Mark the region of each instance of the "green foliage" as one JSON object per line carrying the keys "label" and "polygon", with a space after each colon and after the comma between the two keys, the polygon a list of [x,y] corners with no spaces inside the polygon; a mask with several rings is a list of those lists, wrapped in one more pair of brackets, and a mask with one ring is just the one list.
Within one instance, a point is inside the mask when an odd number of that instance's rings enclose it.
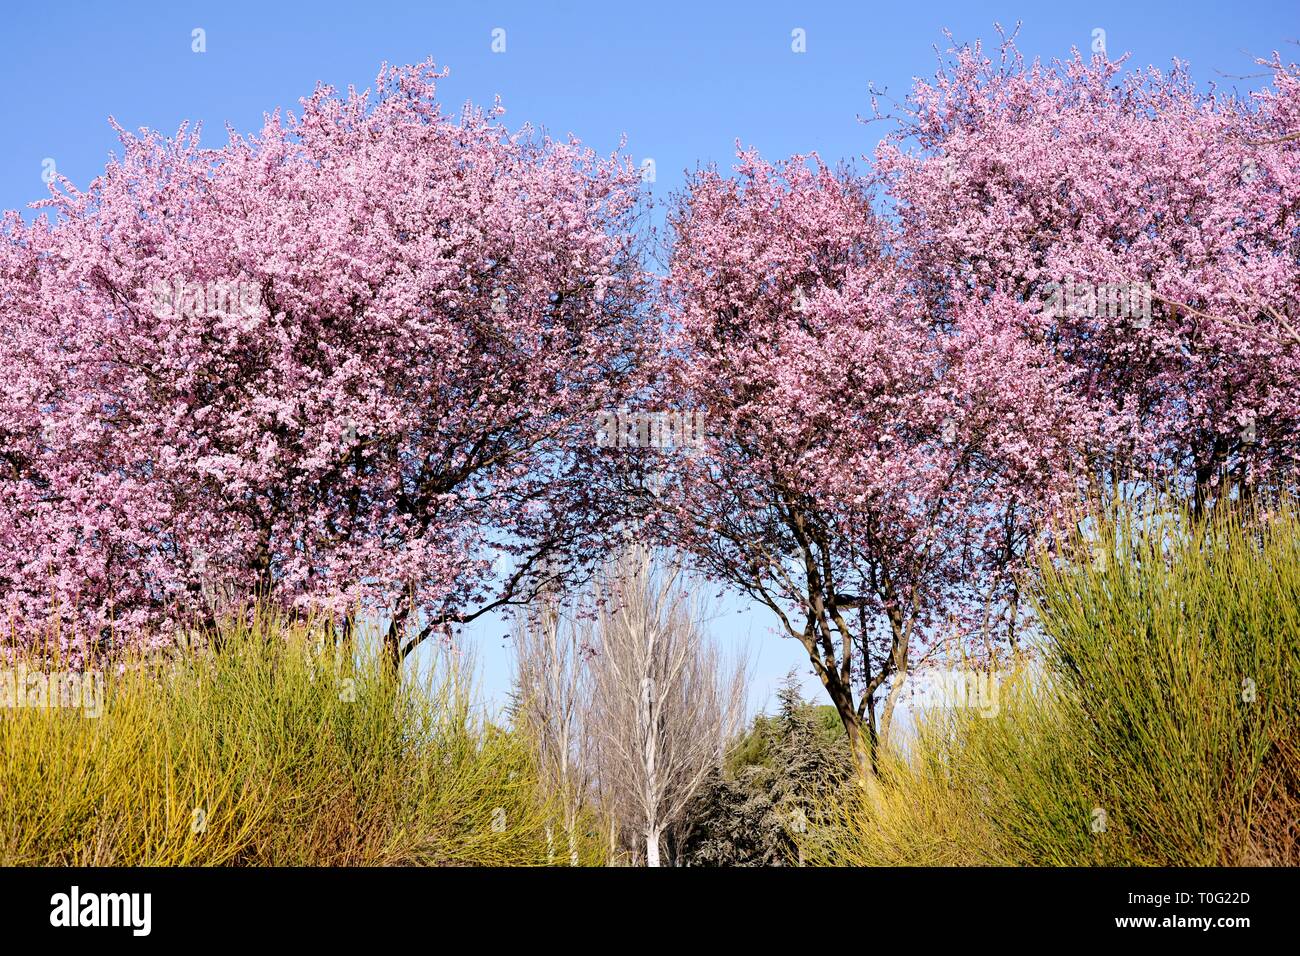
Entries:
{"label": "green foliage", "polygon": [[[545,827],[556,814],[523,741],[476,716],[465,675],[452,664],[396,683],[377,652],[346,659],[316,642],[320,631],[259,609],[250,620],[222,624],[218,652],[202,649],[155,660],[138,659],[106,678],[100,716],[72,709],[0,708],[0,865],[494,865],[547,863]],[[601,860],[600,841],[587,839],[579,849],[584,863]]]}
{"label": "green foliage", "polygon": [[[725,766],[712,776],[688,813],[690,829],[683,843],[682,860],[690,865],[764,866],[797,863],[808,820],[827,793],[841,786],[851,762],[846,739],[834,707],[813,706],[799,698],[797,679],[792,673],[781,687],[779,712],[774,716],[760,715],[730,750]],[[828,726],[827,711],[835,723]]]}
{"label": "green foliage", "polygon": [[953,710],[923,721],[909,756],[886,763],[881,796],[854,795],[825,819],[817,857],[827,863],[1049,865],[1205,865],[1300,864],[1300,517],[1291,501],[1271,510],[1243,508],[1201,520],[1152,498],[1139,508],[1115,510],[1081,523],[1054,554],[1043,554],[1030,588],[1048,645],[1042,660],[1003,689],[1000,712],[990,719],[973,710]]}

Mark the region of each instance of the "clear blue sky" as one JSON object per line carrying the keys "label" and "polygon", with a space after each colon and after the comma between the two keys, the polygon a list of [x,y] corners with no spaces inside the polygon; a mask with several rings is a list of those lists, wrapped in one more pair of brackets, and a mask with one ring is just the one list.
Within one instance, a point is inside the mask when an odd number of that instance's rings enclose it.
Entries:
{"label": "clear blue sky", "polygon": [[[0,18],[0,131],[0,208],[22,208],[47,194],[41,175],[47,159],[79,186],[94,177],[117,142],[105,119],[111,114],[129,130],[144,125],[171,134],[183,120],[204,122],[206,144],[220,145],[227,122],[244,131],[258,129],[263,111],[293,106],[319,82],[369,87],[381,62],[407,63],[431,57],[452,70],[440,93],[449,107],[501,97],[511,126],[528,121],[559,135],[572,133],[604,153],[626,135],[632,156],[656,161],[655,195],[662,198],[680,186],[683,172],[701,162],[729,163],[737,139],[773,157],[814,150],[830,161],[859,158],[873,149],[881,132],[856,120],[869,111],[869,82],[901,98],[915,76],[931,76],[945,26],[960,40],[993,39],[993,25],[1023,23],[1019,45],[1028,56],[1066,56],[1073,45],[1088,51],[1094,28],[1104,29],[1110,56],[1131,52],[1135,66],[1188,60],[1199,79],[1249,88],[1259,81],[1233,78],[1254,72],[1253,59],[1277,49],[1300,60],[1300,4],[1289,2],[1050,2],[796,3],[651,0],[643,3],[513,2],[285,2],[9,3]],[[714,628],[723,641],[747,643],[756,658],[754,705],[769,703],[776,682],[792,665],[808,670],[801,648],[773,637],[767,617],[733,603],[721,606]],[[509,670],[498,622],[472,634],[483,669],[484,690],[500,700]],[[206,31],[206,53],[191,52],[193,29]],[[806,53],[792,52],[791,32],[806,32]],[[505,53],[492,52],[493,30],[505,30]]]}

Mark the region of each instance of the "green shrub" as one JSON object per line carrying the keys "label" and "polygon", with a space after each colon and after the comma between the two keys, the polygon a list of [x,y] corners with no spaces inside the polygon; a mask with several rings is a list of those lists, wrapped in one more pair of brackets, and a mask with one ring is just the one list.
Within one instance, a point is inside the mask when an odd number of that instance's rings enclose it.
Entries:
{"label": "green shrub", "polygon": [[[379,654],[362,651],[346,657],[316,643],[319,630],[259,609],[249,620],[222,624],[218,653],[206,648],[166,657],[123,661],[106,674],[100,716],[69,708],[0,708],[0,865],[541,865],[549,861],[545,830],[559,812],[542,788],[525,743],[476,715],[464,671],[445,661],[422,678],[391,679]],[[583,863],[600,862],[601,843],[584,836],[579,845]],[[11,670],[25,663],[17,660],[0,665]]]}
{"label": "green shrub", "polygon": [[1001,708],[993,718],[965,709],[932,713],[922,720],[908,755],[887,760],[878,797],[856,796],[825,811],[817,856],[821,862],[859,864],[1130,865],[1300,864],[1300,519],[1290,501],[1272,510],[1240,508],[1199,521],[1178,507],[1160,509],[1154,499],[1080,523],[1053,554],[1043,554],[1029,586],[1045,641],[1043,655],[1002,689]]}

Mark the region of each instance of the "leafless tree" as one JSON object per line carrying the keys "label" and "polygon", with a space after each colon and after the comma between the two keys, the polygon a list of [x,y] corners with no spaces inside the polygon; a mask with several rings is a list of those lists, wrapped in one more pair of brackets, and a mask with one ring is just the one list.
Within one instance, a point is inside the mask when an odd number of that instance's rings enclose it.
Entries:
{"label": "leafless tree", "polygon": [[[515,719],[535,748],[541,774],[550,792],[558,796],[563,809],[563,824],[570,865],[578,865],[576,826],[589,792],[588,762],[583,759],[585,719],[589,697],[584,660],[583,634],[572,618],[566,621],[558,600],[548,593],[526,612],[516,614],[513,630],[515,658]],[[554,832],[548,828],[547,835],[552,857],[554,853]]]}
{"label": "leafless tree", "polygon": [[702,631],[698,609],[679,566],[652,554],[647,548],[633,544],[605,575],[593,623],[595,652],[590,662],[591,696],[590,721],[601,791],[609,802],[604,809],[637,834],[647,866],[660,866],[663,835],[681,820],[690,801],[722,756],[724,742],[736,732],[744,718],[745,670],[741,663],[725,661]]}

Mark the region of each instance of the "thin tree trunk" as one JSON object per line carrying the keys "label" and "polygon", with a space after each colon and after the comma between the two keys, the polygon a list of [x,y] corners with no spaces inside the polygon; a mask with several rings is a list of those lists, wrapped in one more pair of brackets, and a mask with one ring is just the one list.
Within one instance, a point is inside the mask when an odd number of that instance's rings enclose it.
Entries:
{"label": "thin tree trunk", "polygon": [[876,723],[875,702],[875,687],[873,680],[872,664],[868,639],[866,607],[865,602],[859,606],[859,618],[862,646],[864,675],[866,683],[866,709],[868,742],[872,775],[878,773],[878,752],[879,740]]}
{"label": "thin tree trunk", "polygon": [[656,830],[647,831],[646,838],[646,863],[647,867],[660,867],[660,835]]}
{"label": "thin tree trunk", "polygon": [[885,703],[882,714],[880,730],[880,739],[884,746],[889,746],[893,715],[897,702],[901,698],[907,677],[905,669],[895,672]]}
{"label": "thin tree trunk", "polygon": [[865,781],[875,777],[875,761],[873,751],[869,737],[856,713],[852,713],[848,722],[843,721],[857,775]]}
{"label": "thin tree trunk", "polygon": [[1008,638],[1016,664],[1020,661],[1021,654],[1016,627],[1018,614],[1019,588],[1013,588],[1009,603]]}
{"label": "thin tree trunk", "polygon": [[400,608],[396,611],[385,633],[384,642],[384,656],[394,677],[400,677],[402,666],[403,656],[401,646],[401,640],[410,608],[404,601]]}

